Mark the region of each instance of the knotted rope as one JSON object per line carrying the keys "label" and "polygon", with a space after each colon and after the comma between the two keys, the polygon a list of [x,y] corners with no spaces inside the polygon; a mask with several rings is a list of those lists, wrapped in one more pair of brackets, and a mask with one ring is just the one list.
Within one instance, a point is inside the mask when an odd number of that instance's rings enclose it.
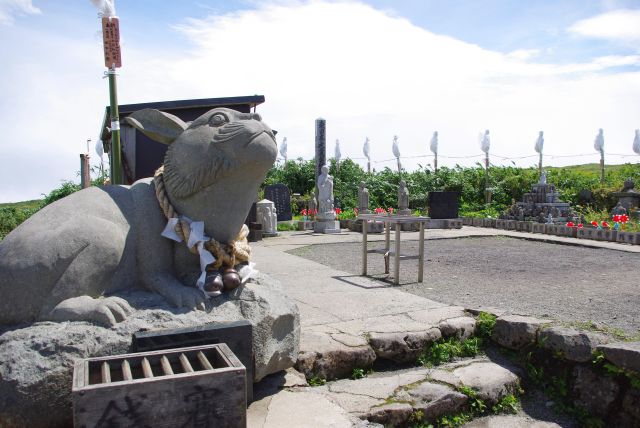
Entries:
{"label": "knotted rope", "polygon": [[[234,240],[227,244],[222,244],[212,238],[204,243],[204,248],[213,254],[216,259],[212,266],[216,269],[223,267],[232,267],[239,263],[248,261],[250,256],[251,249],[248,243],[247,238],[249,231],[247,226],[243,225],[239,233]],[[175,232],[187,243],[191,232],[190,222],[181,217],[172,205],[168,198],[163,177],[164,165],[155,172],[154,177],[155,190],[157,199],[162,210],[167,219],[178,218],[175,228]],[[196,255],[199,252],[195,245],[188,250]]]}

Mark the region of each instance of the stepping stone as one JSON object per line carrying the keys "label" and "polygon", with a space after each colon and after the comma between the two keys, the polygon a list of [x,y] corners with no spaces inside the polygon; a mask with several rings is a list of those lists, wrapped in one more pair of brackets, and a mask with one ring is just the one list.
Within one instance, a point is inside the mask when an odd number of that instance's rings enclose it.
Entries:
{"label": "stepping stone", "polygon": [[520,350],[527,346],[535,344],[538,332],[542,326],[549,322],[537,318],[514,315],[509,315],[500,317],[496,320],[496,324],[493,330],[492,339],[500,345],[515,350]]}
{"label": "stepping stone", "polygon": [[620,342],[604,345],[600,345],[597,349],[603,352],[606,359],[610,361],[616,365],[625,369],[640,372],[640,342]]}
{"label": "stepping stone", "polygon": [[551,327],[540,331],[538,338],[538,342],[541,347],[556,353],[560,353],[562,357],[570,361],[579,362],[588,362],[592,360],[592,355],[597,346],[607,342],[607,337],[600,334],[575,330],[570,328],[560,327]]}
{"label": "stepping stone", "polygon": [[537,421],[527,417],[511,415],[500,415],[498,416],[490,416],[477,419],[470,422],[462,426],[462,428],[560,428],[561,426],[557,424],[549,422]]}

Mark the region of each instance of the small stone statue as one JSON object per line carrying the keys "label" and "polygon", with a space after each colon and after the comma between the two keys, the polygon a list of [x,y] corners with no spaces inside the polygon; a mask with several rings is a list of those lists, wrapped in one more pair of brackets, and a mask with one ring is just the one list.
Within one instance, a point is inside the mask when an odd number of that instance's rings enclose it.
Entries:
{"label": "small stone statue", "polygon": [[360,213],[369,213],[369,191],[365,186],[365,182],[361,181],[359,186],[358,195],[358,209]]}
{"label": "small stone statue", "polygon": [[623,215],[627,214],[627,210],[626,209],[622,204],[621,202],[618,202],[616,206],[613,208],[612,213],[614,215]]}
{"label": "small stone statue", "polygon": [[256,209],[257,219],[258,223],[262,224],[263,230],[263,235],[273,235],[277,234],[277,215],[275,207],[273,202],[266,199],[259,201],[256,205]]}
{"label": "small stone statue", "polygon": [[546,220],[546,224],[554,224],[554,220],[552,215],[553,214],[549,213]]}
{"label": "small stone statue", "polygon": [[546,170],[542,170],[540,177],[539,184],[543,184],[541,185],[547,184]]}
{"label": "small stone statue", "polygon": [[398,213],[402,215],[403,214],[410,214],[409,205],[409,192],[405,181],[401,180],[399,184],[398,193]]}

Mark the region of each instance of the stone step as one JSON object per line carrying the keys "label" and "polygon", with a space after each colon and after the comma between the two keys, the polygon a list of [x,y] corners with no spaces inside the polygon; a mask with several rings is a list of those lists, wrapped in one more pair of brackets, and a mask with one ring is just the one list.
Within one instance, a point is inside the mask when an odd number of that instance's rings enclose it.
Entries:
{"label": "stone step", "polygon": [[400,426],[434,419],[444,415],[453,415],[469,409],[471,399],[460,391],[460,387],[469,387],[475,390],[478,397],[490,408],[508,394],[517,394],[520,389],[520,379],[513,371],[482,357],[458,361],[433,368],[418,367],[396,371],[373,373],[359,380],[342,379],[315,387],[302,386],[302,375],[293,383],[282,382],[279,392],[253,402],[248,410],[249,427],[266,428],[287,426],[306,427],[333,427]]}
{"label": "stone step", "polygon": [[306,327],[301,333],[300,348],[296,369],[303,373],[308,379],[316,377],[330,380],[350,377],[353,369],[368,369],[378,359],[400,364],[414,363],[427,345],[441,338],[454,337],[465,339],[473,336],[476,326],[476,320],[467,314],[463,308],[458,306],[446,306],[390,315],[365,317],[361,319]]}

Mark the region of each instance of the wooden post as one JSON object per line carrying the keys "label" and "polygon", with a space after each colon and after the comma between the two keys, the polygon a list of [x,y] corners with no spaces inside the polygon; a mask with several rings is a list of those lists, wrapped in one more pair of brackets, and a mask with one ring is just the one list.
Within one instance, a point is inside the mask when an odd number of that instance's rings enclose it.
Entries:
{"label": "wooden post", "polygon": [[112,184],[124,184],[122,166],[121,153],[120,134],[119,113],[117,97],[117,92],[116,73],[115,66],[112,66],[107,73],[109,82],[111,127],[111,139],[112,143],[111,148],[112,174],[113,172]]}
{"label": "wooden post", "polygon": [[542,174],[543,158],[542,150],[539,154],[539,176],[540,178]]}
{"label": "wooden post", "polygon": [[365,219],[363,219],[362,230],[363,243],[362,256],[362,276],[367,275],[367,233],[368,225],[367,227],[368,221]]}
{"label": "wooden post", "polygon": [[489,187],[489,154],[487,150],[485,160],[485,202],[487,205],[491,203],[491,197]]}
{"label": "wooden post", "polygon": [[424,222],[421,221],[419,224],[419,254],[418,277],[418,281],[419,283],[423,282],[424,260]]}
{"label": "wooden post", "polygon": [[90,172],[89,159],[89,154],[80,154],[81,166],[80,173],[81,171],[81,188],[87,188],[91,186]]}
{"label": "wooden post", "polygon": [[605,182],[605,168],[604,151],[602,148],[600,151],[601,156],[600,161],[601,175],[600,180],[601,184],[604,184]]}
{"label": "wooden post", "polygon": [[389,251],[388,250],[390,249],[390,227],[391,227],[390,223],[385,221],[384,223],[385,225],[385,250]]}
{"label": "wooden post", "polygon": [[395,228],[395,243],[394,266],[394,282],[397,286],[399,283],[400,259],[400,251],[401,251],[400,247],[401,243],[400,239],[401,225],[400,223],[396,223]]}

